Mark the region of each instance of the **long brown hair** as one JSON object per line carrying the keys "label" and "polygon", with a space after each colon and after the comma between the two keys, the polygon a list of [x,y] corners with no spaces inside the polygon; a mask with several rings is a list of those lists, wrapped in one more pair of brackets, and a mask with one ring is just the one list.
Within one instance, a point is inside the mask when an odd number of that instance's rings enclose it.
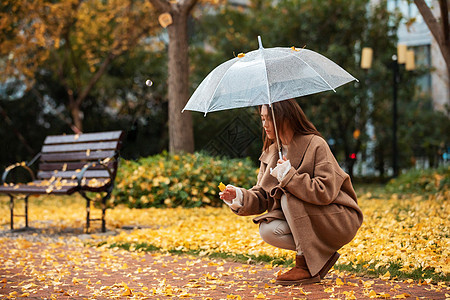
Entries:
{"label": "long brown hair", "polygon": [[[299,134],[305,135],[314,134],[323,137],[313,124],[307,117],[295,99],[289,99],[270,104],[272,106],[266,105],[268,112],[268,116],[273,123],[272,114],[272,108],[277,124],[278,134],[280,137],[280,133],[284,128],[289,127],[294,131],[294,135]],[[264,142],[263,147],[263,151],[267,150],[271,144],[277,141],[269,139],[265,133],[266,130],[262,129]],[[259,112],[261,113],[262,106],[259,106]]]}

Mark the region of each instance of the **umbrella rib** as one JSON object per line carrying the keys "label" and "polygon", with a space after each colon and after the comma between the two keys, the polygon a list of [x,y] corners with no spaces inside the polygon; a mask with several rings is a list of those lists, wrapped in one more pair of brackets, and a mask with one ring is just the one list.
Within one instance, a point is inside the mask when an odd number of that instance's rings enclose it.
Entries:
{"label": "umbrella rib", "polygon": [[[269,105],[271,107],[271,99],[270,88],[269,84],[268,75],[265,57],[264,56],[264,47],[263,49],[261,45],[259,51],[261,51],[262,59],[264,65],[265,75],[267,83],[267,90]],[[278,149],[279,157],[280,160],[282,160],[282,157],[280,144],[279,140],[278,131],[277,127],[273,108],[271,108],[272,116],[275,132],[277,145]]]}
{"label": "umbrella rib", "polygon": [[[288,54],[300,60],[305,63],[308,67],[316,73],[336,94],[336,91],[322,76],[312,67],[304,60],[302,58],[298,57],[297,56],[293,54],[288,52],[287,54]],[[302,51],[301,49],[300,51]]]}
{"label": "umbrella rib", "polygon": [[269,82],[268,78],[268,74],[267,70],[266,63],[263,50],[264,50],[264,48],[260,48],[259,51],[261,51],[262,59],[263,65],[264,63],[265,76],[267,84],[267,93],[269,104],[270,107],[271,105],[271,98]]}
{"label": "umbrella rib", "polygon": [[212,95],[209,100],[205,109],[205,113],[204,115],[205,117],[208,111],[209,106],[210,106],[216,92],[220,84],[230,69],[238,60],[237,61],[230,65],[230,66],[225,72],[222,76],[220,80],[216,86]]}

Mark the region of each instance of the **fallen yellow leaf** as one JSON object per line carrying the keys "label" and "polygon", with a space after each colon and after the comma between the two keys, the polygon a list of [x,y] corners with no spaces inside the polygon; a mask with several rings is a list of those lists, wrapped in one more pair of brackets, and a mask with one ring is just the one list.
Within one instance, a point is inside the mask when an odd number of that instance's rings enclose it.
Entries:
{"label": "fallen yellow leaf", "polygon": [[336,279],[336,284],[339,286],[343,286],[344,284],[344,282],[339,278]]}
{"label": "fallen yellow leaf", "polygon": [[370,298],[376,298],[377,297],[377,293],[373,290],[372,289],[368,295]]}
{"label": "fallen yellow leaf", "polygon": [[127,288],[126,288],[124,292],[123,291],[122,296],[131,296],[132,294],[132,293],[131,289]]}
{"label": "fallen yellow leaf", "polygon": [[403,294],[396,295],[392,298],[396,299],[405,299],[411,296],[410,294],[406,293],[401,293]]}

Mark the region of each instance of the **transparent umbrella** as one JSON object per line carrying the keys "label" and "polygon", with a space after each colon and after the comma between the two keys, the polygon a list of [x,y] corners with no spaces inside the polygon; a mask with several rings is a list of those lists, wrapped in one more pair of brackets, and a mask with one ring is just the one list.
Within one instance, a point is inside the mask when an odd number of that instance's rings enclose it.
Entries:
{"label": "transparent umbrella", "polygon": [[[209,112],[245,107],[262,105],[266,104],[270,106],[275,102],[329,90],[333,90],[342,85],[357,79],[331,60],[316,52],[307,49],[289,48],[263,48],[260,35],[258,37],[259,49],[238,56],[223,63],[210,72],[194,92],[183,110],[188,110],[202,112],[206,115]],[[280,150],[279,138],[277,134],[277,145]],[[275,132],[277,133],[275,118],[274,118]]]}

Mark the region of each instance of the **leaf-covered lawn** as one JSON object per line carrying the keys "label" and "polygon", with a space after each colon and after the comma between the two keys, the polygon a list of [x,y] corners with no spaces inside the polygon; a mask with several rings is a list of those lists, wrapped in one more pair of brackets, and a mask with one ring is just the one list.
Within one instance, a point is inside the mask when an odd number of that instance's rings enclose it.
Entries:
{"label": "leaf-covered lawn", "polygon": [[[338,269],[388,278],[412,278],[418,280],[450,280],[450,223],[448,219],[450,212],[450,192],[446,192],[429,196],[413,196],[401,199],[396,195],[388,196],[383,194],[375,196],[368,192],[359,195],[359,202],[365,217],[364,223],[354,240],[340,251],[341,256],[336,267]],[[92,243],[104,245],[108,247],[119,247],[131,250],[149,250],[168,251],[174,253],[185,252],[202,256],[207,255],[215,257],[231,257],[237,259],[269,262],[273,264],[290,264],[294,254],[290,251],[278,249],[263,242],[259,236],[257,225],[253,224],[250,217],[241,217],[234,215],[227,207],[217,208],[130,209],[122,206],[107,211],[107,228],[119,230],[119,235],[107,237],[97,235]],[[64,197],[41,197],[30,200],[30,226],[55,230],[64,229],[68,227],[83,227],[85,222],[85,202],[80,196]],[[9,225],[9,200],[5,197],[0,197],[0,223],[7,229]],[[138,230],[121,230],[122,226],[140,226]],[[17,217],[15,226],[23,226],[23,220]],[[21,211],[20,205],[16,205],[16,210]]]}

